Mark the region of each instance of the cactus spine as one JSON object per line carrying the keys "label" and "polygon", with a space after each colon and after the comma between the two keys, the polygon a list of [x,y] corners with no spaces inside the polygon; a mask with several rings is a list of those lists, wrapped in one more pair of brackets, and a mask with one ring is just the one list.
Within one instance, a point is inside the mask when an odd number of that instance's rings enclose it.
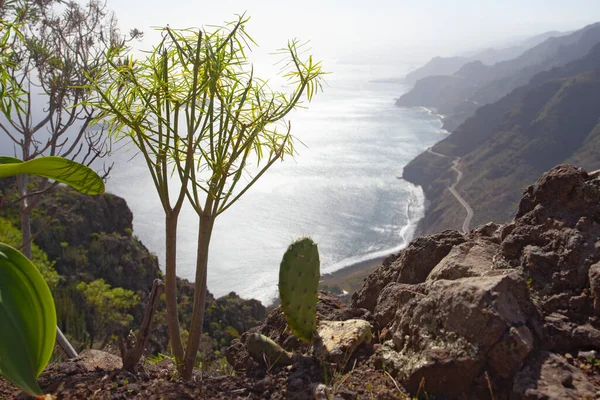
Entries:
{"label": "cactus spine", "polygon": [[282,309],[286,317],[288,324],[295,335],[304,341],[311,342],[317,325],[316,320],[317,293],[320,276],[320,263],[317,245],[309,238],[303,238],[290,245],[284,255],[280,266],[279,281],[279,289]]}

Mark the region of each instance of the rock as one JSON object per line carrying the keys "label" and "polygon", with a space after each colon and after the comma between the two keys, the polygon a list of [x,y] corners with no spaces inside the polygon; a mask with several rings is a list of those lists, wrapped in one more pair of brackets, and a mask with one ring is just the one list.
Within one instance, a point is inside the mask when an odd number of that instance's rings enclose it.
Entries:
{"label": "rock", "polygon": [[392,322],[396,314],[397,309],[404,304],[415,297],[424,296],[424,293],[422,293],[421,286],[397,283],[393,282],[385,287],[381,292],[378,298],[378,301],[373,313],[375,321],[377,324],[376,328],[379,330],[388,326],[390,322]]}
{"label": "rock", "polygon": [[377,303],[377,299],[381,291],[388,283],[393,282],[412,284],[424,282],[431,271],[450,251],[452,247],[465,241],[464,236],[456,231],[445,231],[439,234],[421,237],[410,243],[408,247],[398,254],[397,259],[387,266],[383,265],[366,278],[365,283],[361,289],[352,296],[352,307],[365,309],[372,311]]}
{"label": "rock", "polygon": [[495,371],[498,375],[506,377],[514,375],[533,348],[533,334],[527,324],[535,325],[538,318],[534,306],[528,296],[526,283],[515,273],[505,275],[464,278],[452,281],[444,280],[427,282],[424,296],[416,297],[399,306],[391,329],[394,337],[394,350],[399,354],[395,358],[388,354],[387,358],[396,360],[396,378],[412,392],[418,390],[421,379],[425,378],[428,383],[426,387],[428,393],[441,396],[455,396],[469,391],[477,375],[483,370]]}
{"label": "rock", "polygon": [[474,349],[466,351],[457,347],[433,348],[429,351],[415,352],[408,350],[401,352],[396,351],[396,346],[392,341],[388,341],[379,347],[374,356],[375,366],[400,379],[402,384],[413,394],[418,392],[422,382],[424,382],[424,390],[429,394],[453,398],[469,392],[472,382],[478,374],[478,362],[471,355]]}
{"label": "rock", "polygon": [[310,390],[313,398],[317,400],[325,400],[330,399],[328,387],[321,383],[311,384]]}
{"label": "rock", "polygon": [[344,367],[347,361],[358,347],[364,342],[370,342],[372,337],[371,326],[368,322],[363,320],[354,319],[343,321],[320,321],[317,330],[316,338],[314,342],[314,347],[315,355],[320,358],[336,364],[339,367]]}
{"label": "rock", "polygon": [[590,350],[592,351],[579,351],[578,354],[578,358],[580,359],[589,360],[596,359],[597,355],[597,352],[594,350]]}
{"label": "rock", "polygon": [[[451,231],[416,239],[398,254],[387,257],[379,268],[366,278],[361,289],[353,295],[351,308],[345,308],[326,298],[319,300],[320,320],[345,320],[360,318],[369,322],[383,344],[361,347],[354,357],[360,360],[370,356],[375,367],[384,370],[414,395],[420,390],[432,397],[474,399],[489,398],[491,389],[497,399],[558,399],[595,398],[594,385],[578,367],[581,362],[570,356],[567,360],[559,354],[580,354],[586,358],[600,346],[600,173],[590,174],[571,166],[559,166],[549,171],[525,192],[515,220],[501,226],[491,223],[474,229],[466,235]],[[292,343],[284,320],[275,310],[259,330],[287,346]],[[325,341],[331,327],[324,325],[319,337]],[[323,344],[316,354],[327,354]],[[302,345],[297,348],[303,352],[309,351]]]}
{"label": "rock", "polygon": [[530,330],[525,326],[513,327],[512,326],[505,338],[492,348],[489,355],[489,364],[497,374],[503,378],[508,378],[521,368],[525,359],[534,348],[534,337]]}
{"label": "rock", "polygon": [[597,263],[590,266],[588,275],[590,284],[590,287],[593,299],[594,308],[596,315],[600,315],[600,263]]}
{"label": "rock", "polygon": [[600,215],[600,180],[594,175],[588,175],[583,169],[568,165],[559,165],[546,172],[536,183],[527,189],[519,205],[516,219],[523,217],[534,210],[537,205],[544,207],[545,214],[554,218],[563,220],[572,225],[576,223],[582,215],[596,216]]}
{"label": "rock", "polygon": [[494,257],[500,247],[498,245],[488,241],[471,241],[462,243],[453,247],[449,254],[444,257],[433,269],[426,280],[434,280],[447,279],[452,280],[472,276],[481,276],[492,270]]}
{"label": "rock", "polygon": [[410,246],[404,251],[392,265],[398,272],[397,282],[414,284],[424,282],[431,271],[452,249],[456,245],[463,243],[465,239],[463,235],[455,231],[446,231],[440,234],[422,237],[412,242]]}
{"label": "rock", "polygon": [[589,324],[584,324],[576,327],[572,332],[572,337],[573,343],[576,347],[581,348],[600,348],[600,330],[596,328]]}
{"label": "rock", "polygon": [[515,376],[513,388],[513,395],[517,398],[526,400],[541,399],[553,400],[576,399],[596,399],[594,387],[589,381],[583,372],[572,366],[562,357],[556,354],[543,352],[536,357],[520,372]]}
{"label": "rock", "polygon": [[469,239],[474,238],[480,237],[489,238],[495,243],[499,243],[501,240],[501,236],[504,226],[491,222],[484,225],[477,227],[471,231],[468,235]]}
{"label": "rock", "polygon": [[91,349],[86,349],[81,352],[76,360],[80,361],[85,367],[88,371],[92,371],[99,369],[108,371],[117,370],[122,368],[122,361],[120,357],[111,354],[103,351]]}
{"label": "rock", "polygon": [[256,364],[247,350],[245,345],[238,339],[234,339],[231,345],[227,348],[225,352],[225,356],[229,364],[233,367],[236,372],[244,372],[249,370],[253,368]]}

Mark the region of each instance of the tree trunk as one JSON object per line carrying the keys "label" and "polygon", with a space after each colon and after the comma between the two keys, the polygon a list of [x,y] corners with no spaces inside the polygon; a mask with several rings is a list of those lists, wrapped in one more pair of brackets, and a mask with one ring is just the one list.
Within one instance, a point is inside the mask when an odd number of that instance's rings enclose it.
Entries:
{"label": "tree trunk", "polygon": [[202,333],[205,308],[207,293],[207,275],[208,253],[209,247],[214,221],[214,217],[207,213],[203,213],[200,217],[197,254],[194,301],[192,319],[188,343],[186,350],[184,368],[181,374],[183,379],[187,380],[191,379],[198,349]]}
{"label": "tree trunk", "polygon": [[176,256],[178,213],[173,214],[167,214],[165,219],[166,233],[165,245],[166,249],[166,263],[165,286],[167,317],[167,321],[169,336],[173,353],[177,361],[178,367],[183,363],[184,352],[181,339],[179,321],[178,316],[176,274]]}

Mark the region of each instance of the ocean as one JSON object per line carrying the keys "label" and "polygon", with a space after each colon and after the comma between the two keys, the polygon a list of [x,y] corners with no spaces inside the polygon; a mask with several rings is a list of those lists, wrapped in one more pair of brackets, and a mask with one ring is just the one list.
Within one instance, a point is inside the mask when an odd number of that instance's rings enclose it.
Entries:
{"label": "ocean", "polygon": [[[417,221],[423,216],[425,200],[421,188],[400,179],[404,165],[446,135],[437,116],[425,109],[403,109],[394,106],[394,100],[409,89],[397,79],[404,71],[395,66],[343,65],[328,66],[327,84],[308,107],[295,112],[289,117],[293,133],[305,146],[297,144],[298,155],[276,164],[232,207],[217,218],[211,242],[208,271],[208,289],[217,297],[233,291],[245,298],[255,298],[267,305],[276,298],[279,263],[288,245],[302,236],[311,236],[319,246],[322,273],[329,273],[355,263],[377,258],[399,250],[411,240]],[[107,186],[109,191],[125,198],[134,215],[134,232],[150,250],[156,254],[164,269],[164,221],[163,212],[142,158],[131,150],[113,155],[115,165]],[[192,280],[194,276],[197,233],[197,217],[190,207],[184,209],[180,218],[178,242],[178,276]]]}

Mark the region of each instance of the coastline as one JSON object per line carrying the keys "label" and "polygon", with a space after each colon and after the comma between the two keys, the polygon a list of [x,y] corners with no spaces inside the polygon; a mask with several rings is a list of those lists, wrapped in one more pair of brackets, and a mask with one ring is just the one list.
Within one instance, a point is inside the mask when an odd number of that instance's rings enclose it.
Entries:
{"label": "coastline", "polygon": [[[395,254],[407,247],[410,242],[416,237],[421,236],[423,216],[416,221],[409,221],[408,225],[402,229],[408,228],[414,223],[414,231],[407,237],[403,235],[404,243],[396,249],[390,249],[389,253],[383,256],[379,255],[349,264],[329,273],[323,274],[320,281],[320,286],[326,287],[344,295],[350,295],[360,288],[364,279],[372,272],[381,265],[384,259],[390,255]],[[416,107],[425,111],[430,115],[436,117],[440,123],[440,131],[448,135],[451,133],[444,128],[444,122],[445,116],[438,113],[434,108],[420,107]],[[426,214],[430,202],[425,196],[424,201],[424,214]],[[407,204],[407,215],[410,215],[410,204]]]}
{"label": "coastline", "polygon": [[340,293],[346,292],[350,295],[360,288],[364,279],[368,275],[381,265],[383,261],[387,256],[380,256],[354,263],[329,273],[323,274],[319,283],[321,287],[326,287]]}

